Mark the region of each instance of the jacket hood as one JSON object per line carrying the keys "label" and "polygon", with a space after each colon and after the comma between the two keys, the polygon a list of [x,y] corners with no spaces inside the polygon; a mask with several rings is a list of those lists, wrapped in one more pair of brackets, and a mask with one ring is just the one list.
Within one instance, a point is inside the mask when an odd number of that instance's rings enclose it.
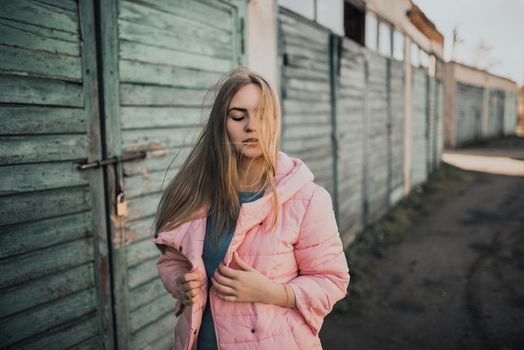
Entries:
{"label": "jacket hood", "polygon": [[[281,151],[278,152],[275,173],[275,183],[281,206],[292,197],[306,185],[314,180],[313,174],[303,161],[297,158],[294,158]],[[264,220],[271,212],[273,208],[273,193],[268,189],[266,189],[262,198],[255,201],[242,204],[239,215],[243,218],[240,222],[244,223],[247,229],[254,225]]]}

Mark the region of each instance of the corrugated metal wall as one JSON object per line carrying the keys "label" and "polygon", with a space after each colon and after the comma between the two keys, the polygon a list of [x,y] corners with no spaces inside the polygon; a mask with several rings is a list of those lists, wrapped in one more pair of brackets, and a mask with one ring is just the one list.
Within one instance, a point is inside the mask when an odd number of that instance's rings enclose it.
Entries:
{"label": "corrugated metal wall", "polygon": [[112,348],[110,288],[102,170],[77,171],[77,162],[101,158],[101,145],[97,95],[94,16],[93,1],[80,1],[80,8],[75,1],[45,1],[5,0],[0,7],[0,117],[1,128],[0,149],[0,302],[0,348],[47,349],[84,348]]}
{"label": "corrugated metal wall", "polygon": [[330,70],[329,31],[309,21],[301,19],[285,10],[281,9],[280,20],[284,62],[282,76],[283,80],[282,97],[282,109],[283,113],[282,128],[282,150],[293,156],[297,156],[305,161],[314,173],[317,182],[333,194],[333,174],[331,108],[330,85]]}
{"label": "corrugated metal wall", "polygon": [[483,88],[472,86],[457,82],[456,85],[456,93],[455,116],[456,144],[460,145],[480,139],[482,130],[482,120],[483,96],[484,92]]}
{"label": "corrugated metal wall", "polygon": [[[147,346],[157,349],[170,349],[174,342],[173,328],[177,321],[173,312],[174,298],[165,291],[158,277],[155,262],[160,253],[151,242],[151,226],[161,194],[161,184],[166,174],[164,187],[173,176],[187,155],[207,119],[211,101],[207,100],[203,111],[201,107],[206,92],[222,74],[243,62],[241,40],[245,9],[242,1],[229,3],[217,1],[120,1],[118,17],[119,115],[122,153],[140,150],[149,151],[147,160],[123,164],[124,184],[129,200],[129,213],[124,224],[125,244],[114,248],[120,262],[119,269],[121,284],[116,286],[119,297],[118,310],[119,337],[123,349],[140,349]],[[166,170],[173,158],[180,153],[167,175]]]}

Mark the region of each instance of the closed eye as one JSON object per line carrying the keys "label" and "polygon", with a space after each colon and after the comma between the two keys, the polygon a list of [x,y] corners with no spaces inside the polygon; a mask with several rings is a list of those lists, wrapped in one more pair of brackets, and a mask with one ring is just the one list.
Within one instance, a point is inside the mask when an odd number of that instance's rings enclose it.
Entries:
{"label": "closed eye", "polygon": [[245,116],[235,117],[236,116],[231,116],[232,119],[236,121],[240,121],[245,118]]}

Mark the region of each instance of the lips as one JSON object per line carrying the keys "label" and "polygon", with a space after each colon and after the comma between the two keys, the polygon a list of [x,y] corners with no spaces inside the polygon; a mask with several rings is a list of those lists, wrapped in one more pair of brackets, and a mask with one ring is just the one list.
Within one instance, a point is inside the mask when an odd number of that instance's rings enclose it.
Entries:
{"label": "lips", "polygon": [[245,143],[254,143],[259,141],[255,138],[250,138],[243,141]]}

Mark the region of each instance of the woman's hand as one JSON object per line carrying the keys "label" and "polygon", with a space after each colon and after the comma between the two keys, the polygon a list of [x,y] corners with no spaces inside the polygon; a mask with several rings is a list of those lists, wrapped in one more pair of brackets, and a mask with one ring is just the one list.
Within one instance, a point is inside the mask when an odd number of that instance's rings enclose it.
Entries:
{"label": "woman's hand", "polygon": [[212,279],[212,282],[216,292],[217,297],[224,301],[237,302],[256,302],[273,303],[273,296],[276,289],[281,288],[281,285],[267,278],[240,258],[235,251],[233,258],[242,270],[237,270],[227,267],[221,262]]}
{"label": "woman's hand", "polygon": [[193,272],[191,273],[187,273],[178,277],[176,280],[177,284],[176,291],[179,296],[181,301],[183,305],[190,305],[194,303],[199,300],[200,294],[201,281],[197,272]]}

